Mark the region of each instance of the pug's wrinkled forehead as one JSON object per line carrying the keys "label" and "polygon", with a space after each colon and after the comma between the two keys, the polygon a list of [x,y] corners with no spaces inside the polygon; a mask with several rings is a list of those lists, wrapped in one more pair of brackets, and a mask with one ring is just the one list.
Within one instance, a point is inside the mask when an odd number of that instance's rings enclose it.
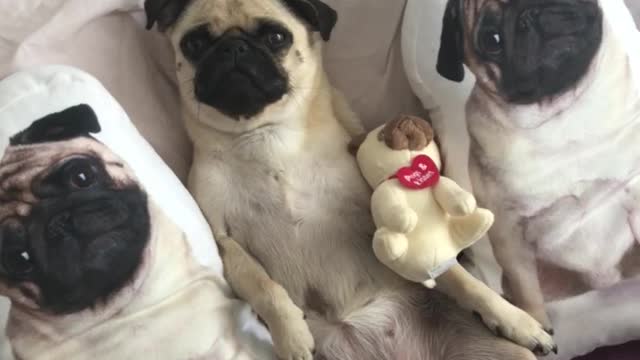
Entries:
{"label": "pug's wrinkled forehead", "polygon": [[[242,30],[249,30],[258,28],[261,21],[278,21],[284,23],[288,14],[284,5],[278,2],[267,0],[258,1],[250,0],[243,1],[194,1],[198,4],[186,10],[185,16],[190,24],[206,24],[213,34],[221,35],[227,31],[235,29]],[[286,26],[289,24],[282,24]]]}
{"label": "pug's wrinkled forehead", "polygon": [[254,29],[259,26],[259,22],[264,20],[281,21],[288,27],[295,27],[294,23],[290,22],[292,14],[307,25],[310,31],[319,33],[325,41],[329,40],[333,28],[337,21],[337,13],[320,0],[145,0],[145,9],[148,19],[146,28],[151,29],[156,23],[160,31],[165,31],[179,23],[182,31],[195,24],[207,24],[212,32],[220,34],[234,28],[247,30]]}

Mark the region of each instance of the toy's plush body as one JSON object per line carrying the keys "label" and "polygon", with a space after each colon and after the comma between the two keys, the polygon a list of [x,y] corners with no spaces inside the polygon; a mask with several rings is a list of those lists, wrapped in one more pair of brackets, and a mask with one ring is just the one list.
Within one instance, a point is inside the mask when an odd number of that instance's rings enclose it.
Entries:
{"label": "toy's plush body", "polygon": [[433,138],[433,131],[426,121],[415,117],[402,116],[372,131],[360,146],[357,155],[358,163],[365,178],[374,190],[371,206],[377,228],[373,243],[375,253],[380,261],[406,279],[421,283],[431,288],[435,286],[435,278],[457,263],[456,259],[460,252],[480,239],[493,224],[493,215],[489,210],[477,208],[474,197],[451,180],[440,175],[441,162],[438,147]]}
{"label": "toy's plush body", "polygon": [[354,139],[351,150],[357,153],[357,160],[363,175],[374,190],[371,203],[372,212],[377,228],[373,241],[374,252],[381,262],[404,278],[431,288],[436,288],[456,301],[460,307],[476,313],[495,334],[505,337],[541,355],[558,351],[553,339],[541,324],[524,311],[514,306],[468,272],[456,259],[460,252],[480,239],[493,224],[493,214],[487,210],[477,208],[474,197],[451,180],[440,175],[441,160],[432,129],[428,122],[417,117],[401,116],[361,138]]}

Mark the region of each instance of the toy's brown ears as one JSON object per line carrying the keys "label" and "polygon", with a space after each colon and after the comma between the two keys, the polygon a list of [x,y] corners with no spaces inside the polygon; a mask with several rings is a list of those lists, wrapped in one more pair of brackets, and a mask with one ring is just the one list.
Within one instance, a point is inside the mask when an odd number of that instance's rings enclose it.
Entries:
{"label": "toy's brown ears", "polygon": [[383,129],[385,143],[390,148],[394,150],[421,150],[428,146],[434,139],[434,133],[430,124],[425,120],[419,117],[406,115],[401,115],[389,122]]}
{"label": "toy's brown ears", "polygon": [[352,138],[351,142],[348,145],[348,149],[349,153],[355,156],[356,156],[359,149],[362,144],[363,144],[367,137],[367,133],[363,133]]}

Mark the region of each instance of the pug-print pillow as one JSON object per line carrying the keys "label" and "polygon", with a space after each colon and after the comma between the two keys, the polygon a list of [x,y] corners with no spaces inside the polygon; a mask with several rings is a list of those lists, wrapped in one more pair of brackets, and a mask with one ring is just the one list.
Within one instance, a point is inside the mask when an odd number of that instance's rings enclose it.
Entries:
{"label": "pug-print pillow", "polygon": [[408,0],[403,28],[403,52],[406,70],[414,91],[433,114],[434,126],[441,142],[447,175],[474,191],[478,204],[494,212],[496,221],[488,233],[488,241],[480,241],[473,249],[475,263],[481,268],[483,278],[497,289],[503,288],[511,301],[533,315],[540,323],[555,330],[554,338],[561,352],[553,360],[567,360],[601,347],[640,341],[640,319],[636,316],[640,287],[640,151],[637,145],[640,133],[640,8],[635,0]]}
{"label": "pug-print pillow", "polygon": [[[264,330],[254,320],[245,304],[235,299],[224,280],[213,237],[200,211],[182,185],[137,132],[120,106],[92,76],[72,68],[49,66],[17,73],[0,82],[0,296],[11,300],[5,340],[0,335],[0,358],[13,357],[20,359],[120,359],[132,356],[160,359],[198,358],[235,359],[269,359],[272,355]],[[0,317],[4,317],[7,309],[0,308]]]}

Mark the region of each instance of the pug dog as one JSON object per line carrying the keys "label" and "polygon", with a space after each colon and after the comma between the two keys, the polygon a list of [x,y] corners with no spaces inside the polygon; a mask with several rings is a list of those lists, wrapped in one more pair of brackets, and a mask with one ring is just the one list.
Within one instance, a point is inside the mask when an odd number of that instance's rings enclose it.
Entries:
{"label": "pug dog", "polygon": [[441,281],[443,291],[458,299],[466,299],[463,308],[478,311],[490,328],[523,346],[493,336],[481,322],[440,294],[426,290],[395,275],[376,259],[370,244],[375,230],[369,208],[371,192],[347,147],[352,138],[363,133],[362,125],[336,89],[332,87],[322,66],[322,43],[329,40],[338,15],[330,6],[318,0],[146,0],[145,5],[149,29],[155,25],[164,32],[175,49],[177,77],[186,127],[196,147],[188,185],[204,212],[214,232],[229,283],[237,295],[248,302],[270,330],[276,354],[285,360],[454,359],[534,359],[531,350],[544,354],[555,350],[554,342],[537,321],[500,298],[474,310],[468,305],[484,298],[476,280],[467,276],[464,269],[453,270],[451,278]]}
{"label": "pug dog", "polygon": [[[504,271],[504,286],[514,303],[531,314],[547,328],[552,329],[543,302],[574,296],[590,290],[601,290],[577,301],[567,313],[576,311],[573,326],[564,326],[568,345],[576,347],[591,343],[601,345],[601,339],[631,339],[640,332],[640,323],[631,311],[637,299],[637,280],[616,286],[617,290],[606,289],[638,274],[640,229],[640,150],[637,145],[640,134],[640,95],[638,91],[638,67],[629,54],[637,42],[637,30],[622,1],[572,0],[449,0],[445,14],[437,69],[442,76],[453,81],[462,81],[465,65],[476,75],[476,83],[466,106],[467,123],[471,139],[470,158],[470,176],[479,204],[496,212],[496,222],[489,235],[496,258]],[[588,313],[595,321],[608,323],[592,329],[583,328]],[[612,301],[618,302],[620,315],[604,315]],[[543,276],[544,288],[538,277]]]}
{"label": "pug dog", "polygon": [[[0,295],[9,297],[12,302],[7,329],[7,334],[16,359],[115,359],[146,358],[174,360],[199,357],[221,359],[262,359],[242,349],[233,332],[233,325],[224,314],[233,311],[234,300],[227,302],[230,306],[219,306],[229,295],[221,279],[195,263],[183,233],[148,197],[126,164],[106,147],[90,135],[101,131],[96,115],[88,105],[81,104],[44,117],[13,137],[0,162]],[[232,354],[220,354],[222,343],[237,350]],[[220,329],[229,329],[229,334],[219,334]]]}

